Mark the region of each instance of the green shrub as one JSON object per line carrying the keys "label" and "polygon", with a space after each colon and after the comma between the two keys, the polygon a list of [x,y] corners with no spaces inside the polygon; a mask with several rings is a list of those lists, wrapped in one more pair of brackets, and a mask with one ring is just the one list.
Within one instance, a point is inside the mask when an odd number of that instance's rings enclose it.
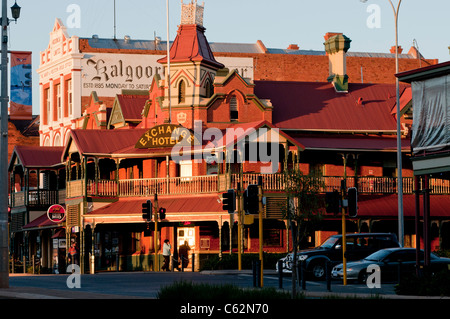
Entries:
{"label": "green shrub", "polygon": [[[195,284],[191,282],[181,281],[161,288],[157,295],[157,299],[186,300],[256,300],[290,299],[290,293],[277,290],[273,288],[244,289],[230,284],[217,285],[200,283]],[[300,294],[299,298],[303,298],[304,296]]]}
{"label": "green shrub", "polygon": [[395,290],[397,294],[405,295],[428,296],[450,296],[450,272],[444,270],[429,276],[424,276],[418,277],[415,275],[405,276],[400,283],[396,285]]}

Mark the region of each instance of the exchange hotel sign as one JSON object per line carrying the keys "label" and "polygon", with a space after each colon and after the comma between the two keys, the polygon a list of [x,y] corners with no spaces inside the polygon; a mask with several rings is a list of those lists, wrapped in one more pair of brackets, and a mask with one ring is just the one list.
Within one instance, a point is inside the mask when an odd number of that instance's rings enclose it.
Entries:
{"label": "exchange hotel sign", "polygon": [[183,126],[170,124],[164,124],[155,126],[142,135],[136,143],[135,147],[143,149],[146,148],[159,148],[172,147],[177,145],[180,146],[189,146],[198,145],[198,141],[192,132]]}
{"label": "exchange hotel sign", "polygon": [[[88,96],[95,90],[98,96],[114,96],[123,90],[149,90],[154,74],[161,74],[161,78],[164,78],[164,67],[156,61],[165,56],[159,55],[133,54],[93,53],[86,53],[82,60],[82,96]],[[220,57],[216,59],[231,69],[237,69],[241,75],[253,79],[253,62],[252,58]]]}

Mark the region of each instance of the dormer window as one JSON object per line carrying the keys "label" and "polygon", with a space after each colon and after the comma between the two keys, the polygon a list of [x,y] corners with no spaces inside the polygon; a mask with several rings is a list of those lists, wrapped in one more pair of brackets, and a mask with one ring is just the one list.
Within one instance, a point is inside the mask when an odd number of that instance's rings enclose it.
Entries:
{"label": "dormer window", "polygon": [[237,121],[238,119],[238,108],[237,99],[234,95],[230,100],[230,121]]}
{"label": "dormer window", "polygon": [[185,102],[186,88],[185,81],[181,80],[179,84],[178,93],[178,104],[183,103]]}

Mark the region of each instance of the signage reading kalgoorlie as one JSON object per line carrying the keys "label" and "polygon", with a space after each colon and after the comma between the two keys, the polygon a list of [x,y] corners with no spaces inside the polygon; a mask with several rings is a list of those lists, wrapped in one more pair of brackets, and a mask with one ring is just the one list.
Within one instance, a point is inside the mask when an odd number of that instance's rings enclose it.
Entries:
{"label": "signage reading kalgoorlie", "polygon": [[135,148],[143,149],[150,148],[157,148],[172,147],[176,145],[189,146],[198,145],[198,142],[194,134],[188,129],[180,125],[168,124],[161,124],[163,125],[158,125],[151,128],[140,137],[135,146]]}
{"label": "signage reading kalgoorlie", "polygon": [[66,217],[66,215],[64,207],[58,204],[56,204],[51,206],[50,206],[48,210],[47,211],[47,215],[49,219],[53,222],[58,223],[64,221]]}

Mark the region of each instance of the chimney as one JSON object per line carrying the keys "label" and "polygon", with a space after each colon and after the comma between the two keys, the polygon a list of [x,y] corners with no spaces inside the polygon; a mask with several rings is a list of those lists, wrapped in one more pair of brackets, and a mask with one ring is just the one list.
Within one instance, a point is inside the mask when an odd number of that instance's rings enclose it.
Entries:
{"label": "chimney", "polygon": [[[396,52],[396,46],[392,46],[390,50],[390,53],[395,54]],[[398,46],[398,54],[401,54],[403,50],[401,46]]]}
{"label": "chimney", "polygon": [[290,44],[287,49],[288,50],[299,50],[299,46],[296,44]]}
{"label": "chimney", "polygon": [[351,40],[347,37],[341,33],[328,33],[324,36],[325,40],[324,47],[325,45],[325,50],[329,58],[329,75],[327,81],[332,83],[335,88],[336,92],[348,92],[348,76],[346,72],[346,53],[350,47]]}

